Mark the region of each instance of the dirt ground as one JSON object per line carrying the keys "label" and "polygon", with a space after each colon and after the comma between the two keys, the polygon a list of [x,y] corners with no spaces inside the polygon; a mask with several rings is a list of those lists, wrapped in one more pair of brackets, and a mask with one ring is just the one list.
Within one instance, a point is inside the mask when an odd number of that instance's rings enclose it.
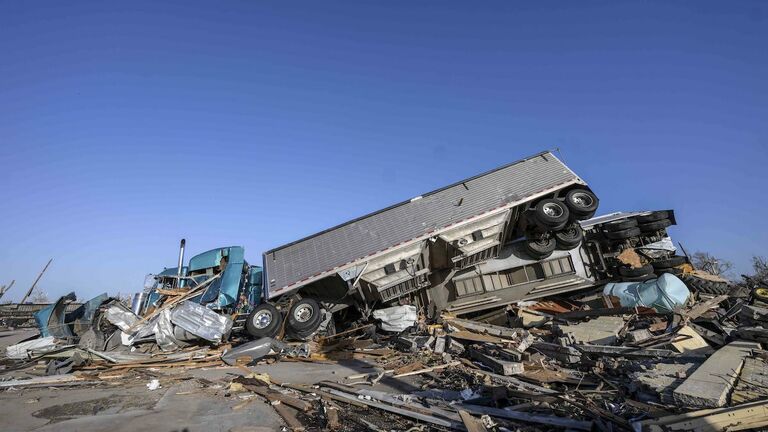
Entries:
{"label": "dirt ground", "polygon": [[[18,431],[61,431],[84,432],[108,430],[112,432],[144,430],[148,431],[189,432],[206,431],[231,432],[273,431],[282,429],[284,421],[265,400],[259,397],[245,398],[227,389],[232,379],[245,374],[243,368],[222,366],[214,368],[150,370],[139,375],[131,374],[96,385],[83,385],[67,387],[15,388],[0,391],[0,430],[7,432]],[[337,381],[340,377],[372,371],[371,365],[358,360],[336,364],[304,363],[283,362],[248,368],[257,373],[267,373],[275,380],[297,384],[312,384],[325,379]],[[33,335],[35,331],[0,332],[0,349]],[[384,391],[407,390],[410,385],[407,380],[385,380],[371,388]],[[27,375],[17,372],[0,374],[0,379],[19,378]],[[153,377],[160,382],[161,388],[149,391],[147,385]]]}

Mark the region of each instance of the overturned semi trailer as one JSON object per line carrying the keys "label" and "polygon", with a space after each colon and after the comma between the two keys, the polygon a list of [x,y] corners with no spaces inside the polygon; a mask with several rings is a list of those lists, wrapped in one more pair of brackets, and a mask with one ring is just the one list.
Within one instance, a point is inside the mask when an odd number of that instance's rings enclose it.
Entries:
{"label": "overturned semi trailer", "polygon": [[[266,252],[263,256],[265,275],[265,301],[248,318],[263,327],[273,328],[273,323],[266,324],[265,314],[272,318],[285,314],[290,327],[312,330],[331,314],[352,306],[366,317],[374,308],[397,303],[411,303],[433,313],[449,307],[465,298],[467,287],[452,282],[454,278],[500,256],[506,244],[517,241],[528,260],[539,261],[555,253],[559,249],[572,249],[582,244],[583,232],[577,221],[592,218],[599,201],[581,178],[550,152],[543,152],[411,199]],[[322,310],[326,314],[325,319],[315,318]],[[312,326],[303,326],[302,322],[311,322]]]}

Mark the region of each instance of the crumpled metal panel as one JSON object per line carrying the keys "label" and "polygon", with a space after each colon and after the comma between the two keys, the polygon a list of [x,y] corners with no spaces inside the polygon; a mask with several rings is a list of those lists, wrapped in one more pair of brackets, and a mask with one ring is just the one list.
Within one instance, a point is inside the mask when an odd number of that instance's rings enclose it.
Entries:
{"label": "crumpled metal panel", "polygon": [[61,297],[53,304],[37,312],[33,315],[42,337],[54,336],[60,338],[65,338],[74,336],[69,326],[65,321],[68,302],[72,302],[76,300],[76,296],[73,291],[68,294]]}
{"label": "crumpled metal panel", "polygon": [[185,301],[174,307],[171,313],[170,318],[173,324],[177,325],[185,330],[211,342],[220,343],[224,337],[230,332],[233,322],[229,317],[219,314],[199,304],[189,301]]}
{"label": "crumpled metal panel", "polygon": [[309,357],[310,353],[308,344],[294,345],[289,345],[280,341],[271,338],[265,337],[254,341],[248,342],[237,347],[226,351],[222,354],[221,359],[229,365],[243,364],[247,364],[260,359],[265,356],[271,353],[279,353],[291,357],[301,357],[305,358]]}
{"label": "crumpled metal panel", "polygon": [[174,328],[171,319],[171,313],[167,308],[166,310],[161,311],[155,323],[154,330],[155,336],[158,346],[164,351],[172,351],[179,348],[180,345],[174,335]]}
{"label": "crumpled metal panel", "polygon": [[104,313],[106,319],[121,330],[128,333],[135,333],[138,329],[129,330],[140,318],[135,314],[131,310],[120,304],[115,304],[108,307]]}
{"label": "crumpled metal panel", "polygon": [[6,347],[6,357],[13,359],[26,359],[30,357],[30,354],[34,353],[38,354],[44,352],[52,350],[56,347],[55,338],[52,336],[48,336],[20,343]]}

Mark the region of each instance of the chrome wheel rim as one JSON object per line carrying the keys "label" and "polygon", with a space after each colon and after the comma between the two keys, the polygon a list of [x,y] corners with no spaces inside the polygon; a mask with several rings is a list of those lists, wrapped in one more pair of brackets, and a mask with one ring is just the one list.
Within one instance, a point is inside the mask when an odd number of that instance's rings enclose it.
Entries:
{"label": "chrome wheel rim", "polygon": [[314,314],[313,306],[305,305],[301,305],[295,309],[293,315],[296,321],[304,323],[310,320]]}
{"label": "chrome wheel rim", "polygon": [[256,313],[253,319],[253,324],[255,328],[259,329],[263,329],[267,327],[271,322],[273,317],[271,312],[267,310],[263,310]]}
{"label": "chrome wheel rim", "polygon": [[562,216],[564,212],[560,205],[553,203],[547,203],[542,207],[542,211],[549,217],[556,218]]}
{"label": "chrome wheel rim", "polygon": [[572,195],[572,202],[582,208],[587,208],[593,205],[594,201],[591,196],[585,193],[581,192]]}

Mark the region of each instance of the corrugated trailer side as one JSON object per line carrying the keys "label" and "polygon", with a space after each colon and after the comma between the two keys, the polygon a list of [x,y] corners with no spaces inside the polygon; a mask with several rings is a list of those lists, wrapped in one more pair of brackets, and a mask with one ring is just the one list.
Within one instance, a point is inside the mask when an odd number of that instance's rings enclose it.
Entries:
{"label": "corrugated trailer side", "polygon": [[263,257],[268,298],[274,298],[350,268],[355,267],[423,240],[440,235],[493,214],[505,212],[520,204],[575,184],[586,183],[550,152],[543,152],[520,160],[364,216],[310,236],[265,252]]}

